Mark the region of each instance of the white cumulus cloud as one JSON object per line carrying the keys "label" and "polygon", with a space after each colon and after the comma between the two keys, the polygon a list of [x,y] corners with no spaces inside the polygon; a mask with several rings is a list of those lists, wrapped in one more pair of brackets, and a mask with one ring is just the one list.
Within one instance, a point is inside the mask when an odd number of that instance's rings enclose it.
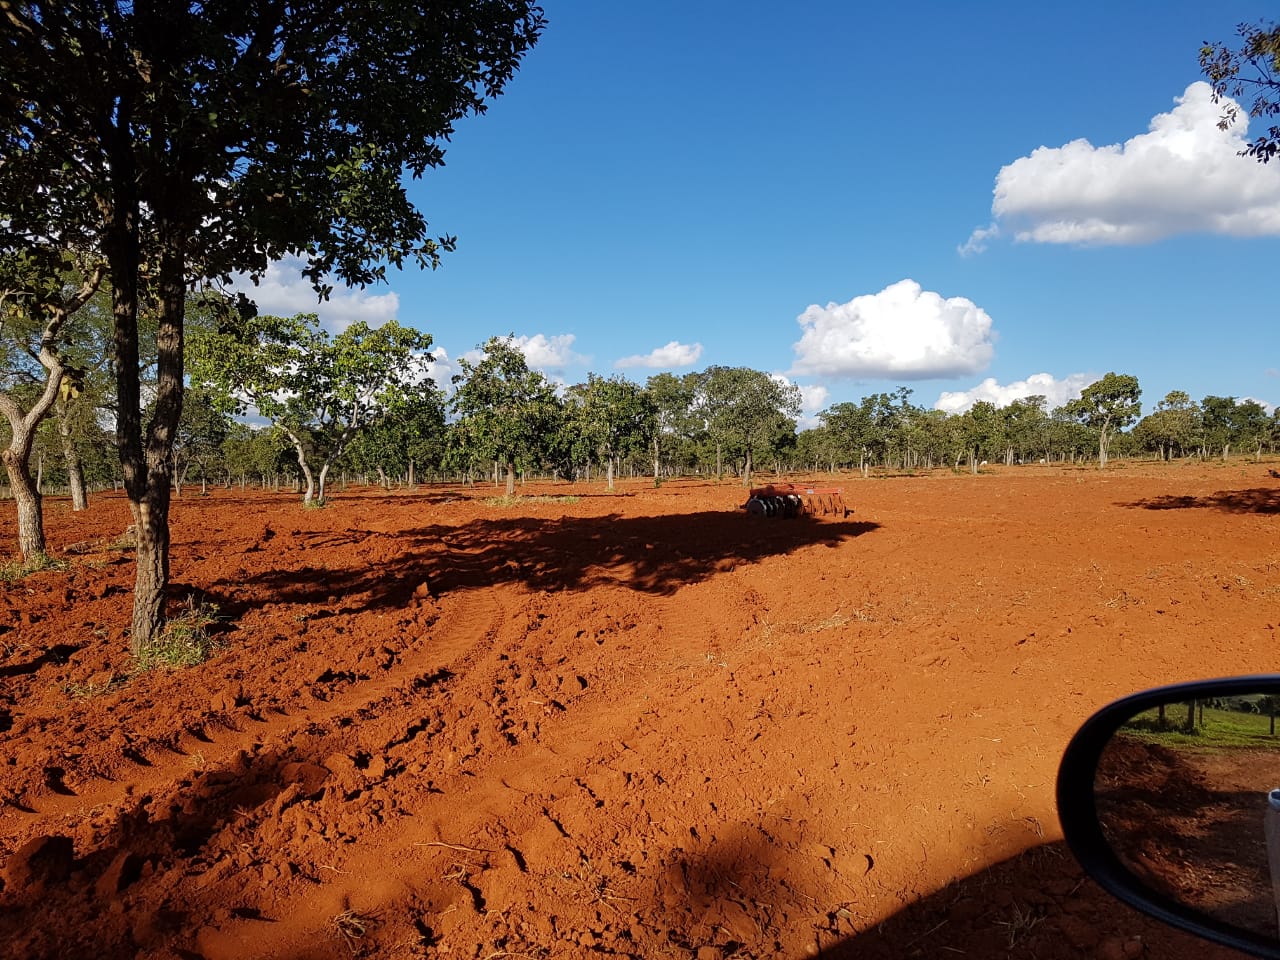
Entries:
{"label": "white cumulus cloud", "polygon": [[797,384],[784,374],[774,372],[769,374],[771,378],[786,387],[795,386],[799,392],[801,401],[801,412],[797,422],[801,430],[819,425],[817,414],[826,407],[831,393],[826,386],[819,384]]}
{"label": "white cumulus cloud", "polygon": [[887,379],[923,379],[975,373],[988,365],[994,353],[991,316],[971,301],[960,296],[946,299],[934,292],[923,290],[917,282],[906,278],[875,294],[864,295],[842,304],[830,303],[824,308],[813,304],[797,318],[804,334],[793,346],[797,357],[791,372],[801,375]]}
{"label": "white cumulus cloud", "polygon": [[674,340],[656,348],[647,354],[626,356],[616,361],[615,366],[620,369],[639,367],[654,369],[671,369],[690,366],[696,363],[702,354],[703,348],[702,343],[684,344]]}
{"label": "white cumulus cloud", "polygon": [[437,345],[433,345],[430,350],[432,360],[425,365],[425,372],[434,382],[437,387],[450,393],[453,391],[452,376],[462,373],[460,364],[451,359],[446,349]]}
{"label": "white cumulus cloud", "polygon": [[374,294],[366,290],[337,286],[327,301],[320,301],[309,280],[302,276],[302,260],[291,257],[271,264],[256,286],[248,277],[238,277],[232,285],[232,289],[243,293],[256,303],[261,315],[292,316],[299,313],[317,313],[322,326],[334,334],[340,332],[361,319],[374,328],[397,317],[399,303],[398,295],[393,292]]}
{"label": "white cumulus cloud", "polygon": [[988,378],[968,391],[943,392],[934,406],[949,414],[958,414],[969,410],[976,401],[987,401],[998,407],[1007,406],[1014,401],[1035,395],[1043,395],[1047,401],[1047,408],[1051,410],[1079,397],[1083,389],[1098,379],[1096,375],[1084,373],[1071,374],[1060,380],[1047,373],[1038,373],[1003,386],[993,378]]}
{"label": "white cumulus cloud", "polygon": [[1096,147],[1082,138],[1058,147],[1043,146],[1003,167],[997,176],[992,209],[997,223],[975,230],[960,252],[980,252],[993,230],[1003,225],[1020,241],[1089,245],[1146,243],[1177,234],[1202,233],[1249,236],[1280,235],[1280,165],[1258,163],[1238,156],[1248,141],[1246,111],[1241,111],[1241,119],[1226,131],[1218,129],[1218,120],[1233,101],[1212,102],[1210,86],[1202,81],[1189,84],[1171,112],[1155,115],[1147,131],[1122,143]]}
{"label": "white cumulus cloud", "polygon": [[[507,336],[498,338],[511,344],[524,355],[527,365],[548,375],[553,382],[561,382],[563,378],[549,375],[560,374],[567,367],[585,364],[590,360],[572,350],[577,335],[569,334],[547,336],[540,333],[535,335]],[[461,358],[472,364],[478,363],[486,356],[481,346],[462,353]]]}
{"label": "white cumulus cloud", "polygon": [[512,338],[510,342],[523,353],[529,366],[544,372],[561,372],[567,367],[582,364],[588,359],[572,351],[572,346],[576,339],[575,334],[564,334],[548,337],[542,333],[531,336],[520,336]]}

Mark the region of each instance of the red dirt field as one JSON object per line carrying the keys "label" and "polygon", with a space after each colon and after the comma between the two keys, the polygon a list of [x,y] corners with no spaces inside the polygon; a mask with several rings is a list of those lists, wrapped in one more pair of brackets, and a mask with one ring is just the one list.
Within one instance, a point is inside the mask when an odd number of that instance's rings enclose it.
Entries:
{"label": "red dirt field", "polygon": [[[490,488],[426,487],[415,493],[339,490],[329,508],[304,512],[292,496],[223,490],[174,502],[173,604],[206,597],[226,616],[223,650],[199,668],[131,676],[126,640],[132,557],[106,545],[128,522],[123,499],[100,495],[83,517],[58,500],[45,504],[52,549],[80,545],[69,566],[0,587],[0,957],[198,958],[495,957],[836,957],[1215,958],[1235,955],[1161,927],[1106,897],[1084,878],[1061,843],[1052,790],[1061,748],[1086,715],[1116,696],[1158,683],[1275,669],[1280,630],[1280,485],[1260,463],[994,469],[989,474],[845,479],[848,519],[752,519],[737,511],[741,488],[704,482],[530,487],[525,493],[580,495],[578,502],[485,503]],[[13,542],[11,507],[0,535]]]}

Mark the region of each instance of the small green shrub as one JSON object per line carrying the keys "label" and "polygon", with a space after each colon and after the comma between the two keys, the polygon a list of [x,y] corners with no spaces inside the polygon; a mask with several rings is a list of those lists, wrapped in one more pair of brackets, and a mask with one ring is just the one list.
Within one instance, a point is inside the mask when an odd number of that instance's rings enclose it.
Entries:
{"label": "small green shrub", "polygon": [[209,659],[221,644],[209,629],[219,621],[217,605],[198,600],[193,594],[188,600],[182,613],[168,621],[158,637],[134,658],[138,671],[147,671],[161,667],[175,669],[197,665]]}

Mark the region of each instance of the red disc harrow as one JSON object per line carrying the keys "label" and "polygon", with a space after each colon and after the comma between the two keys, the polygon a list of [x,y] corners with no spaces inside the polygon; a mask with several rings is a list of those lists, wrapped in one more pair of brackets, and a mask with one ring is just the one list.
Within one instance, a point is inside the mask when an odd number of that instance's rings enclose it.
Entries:
{"label": "red disc harrow", "polygon": [[847,517],[851,510],[844,502],[842,488],[786,483],[779,483],[751,489],[747,501],[741,506],[749,515],[771,517],[795,517],[807,515],[837,515]]}

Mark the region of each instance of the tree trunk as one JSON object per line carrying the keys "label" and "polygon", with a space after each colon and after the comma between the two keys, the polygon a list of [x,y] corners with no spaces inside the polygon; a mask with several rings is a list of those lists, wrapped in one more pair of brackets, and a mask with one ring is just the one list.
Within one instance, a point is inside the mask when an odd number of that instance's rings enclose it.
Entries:
{"label": "tree trunk", "polygon": [[412,491],[416,489],[415,466],[413,459],[410,457],[408,464],[408,488]]}
{"label": "tree trunk", "polygon": [[120,393],[118,437],[130,504],[136,527],[136,576],[131,636],[131,645],[135,656],[156,640],[165,620],[165,593],[169,578],[171,488],[168,466],[172,458],[173,444],[182,409],[184,349],[183,329],[186,293],[185,266],[176,242],[162,236],[163,251],[158,270],[157,374],[155,411],[143,437],[141,421],[139,371],[137,360],[136,288],[127,320],[133,322],[129,347],[122,349],[119,313],[117,319],[118,388]]}
{"label": "tree trunk", "polygon": [[749,446],[746,451],[742,483],[744,487],[750,488],[752,468],[752,453]]}
{"label": "tree trunk", "polygon": [[41,336],[37,359],[46,372],[46,380],[38,396],[25,414],[9,393],[0,391],[0,411],[9,422],[11,433],[10,444],[0,455],[4,462],[18,510],[19,546],[25,561],[44,555],[46,547],[43,529],[41,503],[42,457],[40,463],[41,475],[32,483],[29,464],[36,429],[54,407],[62,393],[66,369],[58,352],[58,337],[68,316],[80,309],[97,290],[103,275],[101,264],[95,267],[76,294],[59,302],[42,304],[49,316]]}
{"label": "tree trunk", "polygon": [[318,484],[317,503],[322,506],[326,500],[326,488],[327,478],[330,468],[330,462],[326,461],[320,470]]}
{"label": "tree trunk", "polygon": [[511,497],[515,495],[515,466],[513,461],[506,462],[506,496]]}
{"label": "tree trunk", "polygon": [[71,434],[71,426],[65,407],[58,409],[58,431],[68,475],[71,494],[73,511],[84,511],[88,506],[84,480],[83,467]]}
{"label": "tree trunk", "polygon": [[717,481],[719,482],[722,476],[722,445],[717,441],[716,448],[716,471]]}
{"label": "tree trunk", "polygon": [[35,560],[46,555],[46,544],[42,520],[41,495],[30,474],[28,457],[15,454],[11,445],[1,453],[13,498],[17,507],[18,527],[18,546],[24,561]]}
{"label": "tree trunk", "polygon": [[607,491],[614,491],[615,462],[614,457],[610,456],[606,458],[607,465],[606,469],[607,483]]}
{"label": "tree trunk", "polygon": [[659,484],[660,478],[660,463],[659,442],[656,432],[653,439],[653,476],[655,488]]}
{"label": "tree trunk", "polygon": [[[315,493],[315,486],[313,474],[307,457],[306,450],[300,438],[291,431],[286,429],[285,433],[294,446],[296,458],[304,481],[303,505],[310,505],[313,501]],[[278,492],[279,486],[277,477],[276,488]]]}

